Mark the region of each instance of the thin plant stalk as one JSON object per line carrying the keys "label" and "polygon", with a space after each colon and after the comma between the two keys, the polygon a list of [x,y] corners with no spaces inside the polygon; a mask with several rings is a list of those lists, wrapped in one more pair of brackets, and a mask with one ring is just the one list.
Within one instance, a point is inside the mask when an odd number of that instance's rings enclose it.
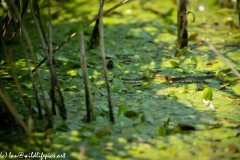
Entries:
{"label": "thin plant stalk", "polygon": [[[52,58],[49,56],[52,55],[48,52],[52,52],[49,49],[49,47],[47,51],[46,45],[43,34],[40,26],[38,23],[37,19],[34,13],[33,6],[32,2],[30,2],[30,6],[31,12],[37,28],[38,33],[40,37],[42,46],[44,52],[47,57],[49,64],[50,73],[51,83],[50,95],[52,102],[52,113],[49,109],[49,106],[48,108],[44,108],[47,110],[48,118],[50,118],[52,122],[53,120],[52,114],[56,115],[55,104],[57,101],[58,105],[60,111],[60,114],[63,119],[66,119],[66,110],[63,97],[61,92],[59,82],[57,78],[56,74],[53,68],[52,62]],[[55,95],[55,87],[57,92],[57,93],[59,96],[59,102],[56,100]]]}
{"label": "thin plant stalk", "polygon": [[103,66],[103,72],[105,80],[105,82],[107,89],[108,109],[109,107],[110,120],[113,124],[115,120],[114,121],[113,108],[112,110],[111,94],[109,84],[108,78],[108,74],[106,60],[105,56],[104,41],[104,31],[102,18],[103,16],[103,10],[104,0],[100,0],[100,4],[99,21],[99,33],[100,39],[99,37],[100,49],[101,55]]}
{"label": "thin plant stalk", "polygon": [[178,37],[177,50],[175,54],[175,56],[179,56],[179,50],[182,48],[187,47],[188,43],[188,38],[187,23],[187,19],[186,4],[186,0],[177,0],[177,12],[178,28]]}
{"label": "thin plant stalk", "polygon": [[80,60],[82,61],[80,61],[82,72],[84,83],[86,102],[86,110],[87,112],[86,117],[86,121],[89,122],[90,122],[91,119],[94,119],[94,113],[92,101],[92,98],[90,90],[88,76],[86,62],[85,56],[84,41],[84,37],[83,32],[80,32]]}
{"label": "thin plant stalk", "polygon": [[[76,35],[76,32],[75,32],[72,34],[61,43],[53,50],[53,54],[54,53],[58,50],[65,44],[70,40]],[[111,8],[104,12],[103,11],[103,15],[105,15],[115,9],[126,3],[130,1],[131,0],[124,0],[122,1]],[[34,73],[47,59],[47,57],[46,57],[31,71]],[[97,16],[85,24],[83,27],[84,28],[88,27],[92,22],[96,21],[99,17],[99,15]]]}
{"label": "thin plant stalk", "polygon": [[[20,26],[23,34],[25,38],[28,45],[29,50],[34,64],[36,66],[37,62],[36,64],[36,59],[33,49],[30,38],[29,37],[29,36],[24,24],[23,23],[21,19],[21,17],[19,13],[17,8],[14,3],[13,0],[11,0],[7,1],[8,5],[11,6],[13,11],[12,11],[15,15],[19,21]],[[48,107],[44,94],[42,85],[40,75],[38,71],[37,73],[38,80],[39,82],[40,88],[43,98],[45,107],[48,108]],[[53,121],[49,121],[49,126],[50,128],[53,127]],[[29,71],[30,76],[33,81],[33,78],[32,71]],[[28,63],[30,62],[26,61],[28,65]],[[23,43],[22,46],[24,47]],[[25,57],[27,57],[26,54]],[[21,37],[20,38],[21,40]]]}
{"label": "thin plant stalk", "polygon": [[240,0],[237,0],[237,10],[238,14],[239,26],[239,30],[240,28]]}
{"label": "thin plant stalk", "polygon": [[44,42],[45,40],[46,46],[45,47],[49,46],[48,45],[47,39],[47,35],[44,27],[42,18],[40,17],[42,17],[41,14],[40,9],[38,3],[38,1],[36,0],[32,1],[34,2],[35,9],[37,13],[36,15],[39,21],[40,28],[43,34]]}
{"label": "thin plant stalk", "polygon": [[26,134],[32,139],[42,152],[44,152],[43,148],[42,147],[36,140],[32,135],[32,133],[30,132],[25,124],[22,119],[20,119],[16,110],[13,105],[11,100],[9,96],[1,82],[1,78],[0,81],[0,96],[6,105],[8,109],[13,116],[23,129]]}
{"label": "thin plant stalk", "polygon": [[212,51],[218,56],[219,56],[222,61],[229,67],[238,78],[240,78],[240,73],[236,70],[232,64],[228,62],[226,58],[220,54],[214,46],[209,42],[207,42],[207,43]]}

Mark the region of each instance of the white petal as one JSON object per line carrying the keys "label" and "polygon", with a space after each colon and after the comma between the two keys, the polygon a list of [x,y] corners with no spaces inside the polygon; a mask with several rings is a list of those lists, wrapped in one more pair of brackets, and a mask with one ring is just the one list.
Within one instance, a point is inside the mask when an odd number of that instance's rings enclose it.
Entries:
{"label": "white petal", "polygon": [[127,9],[126,11],[129,15],[130,13],[131,15],[132,11],[131,9]]}
{"label": "white petal", "polygon": [[215,111],[214,105],[211,103],[210,102],[209,108],[214,111]]}
{"label": "white petal", "polygon": [[209,105],[210,101],[208,100],[202,99],[204,104],[207,105]]}
{"label": "white petal", "polygon": [[198,7],[199,11],[204,11],[205,7],[201,5],[201,6]]}

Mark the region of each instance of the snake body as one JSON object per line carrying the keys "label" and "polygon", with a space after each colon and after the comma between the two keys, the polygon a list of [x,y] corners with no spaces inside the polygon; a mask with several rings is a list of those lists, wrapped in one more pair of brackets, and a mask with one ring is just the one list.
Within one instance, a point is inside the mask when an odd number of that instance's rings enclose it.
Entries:
{"label": "snake body", "polygon": [[[194,76],[178,77],[174,77],[174,78],[167,76],[163,74],[151,74],[151,78],[149,79],[160,79],[165,80],[170,83],[183,82],[187,83],[194,82],[201,82],[205,80],[206,79],[211,79],[215,77],[215,75],[213,74],[202,76]],[[128,82],[132,83],[137,82],[142,82],[147,80],[150,78],[144,77],[135,79],[130,79],[120,78],[124,81],[122,82]]]}

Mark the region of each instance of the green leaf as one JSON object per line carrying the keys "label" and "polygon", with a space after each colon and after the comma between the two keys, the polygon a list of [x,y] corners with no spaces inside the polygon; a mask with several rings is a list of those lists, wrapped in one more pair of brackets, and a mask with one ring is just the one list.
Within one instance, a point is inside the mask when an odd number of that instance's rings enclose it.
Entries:
{"label": "green leaf", "polygon": [[131,110],[127,111],[123,114],[127,117],[130,118],[137,118],[139,115],[139,113],[135,111]]}
{"label": "green leaf", "polygon": [[118,78],[114,78],[113,81],[114,86],[115,85],[119,85],[120,87],[124,87],[124,85],[120,79]]}
{"label": "green leaf", "polygon": [[121,90],[126,90],[125,86],[119,78],[114,78],[113,81],[113,86],[112,91],[114,92],[123,91]]}
{"label": "green leaf", "polygon": [[159,135],[162,136],[166,136],[167,134],[167,128],[164,126],[158,126],[157,129]]}
{"label": "green leaf", "polygon": [[127,84],[126,88],[131,91],[132,89],[133,91],[133,88],[131,84]]}
{"label": "green leaf", "polygon": [[180,68],[184,71],[182,72],[188,73],[192,73],[193,72],[189,66],[187,65],[185,65]]}
{"label": "green leaf", "polygon": [[116,66],[122,73],[123,68],[123,64],[120,62],[116,64]]}
{"label": "green leaf", "polygon": [[196,65],[196,69],[197,68],[201,67],[203,63],[201,58],[196,56],[192,56],[194,57],[190,57],[192,58],[190,59],[192,63],[194,63]]}
{"label": "green leaf", "polygon": [[103,96],[107,96],[107,92],[106,91],[102,91],[99,93]]}
{"label": "green leaf", "polygon": [[144,77],[145,77],[149,79],[153,77],[151,74],[145,72],[143,73]]}
{"label": "green leaf", "polygon": [[0,63],[0,67],[1,66],[5,63],[5,60],[3,58]]}
{"label": "green leaf", "polygon": [[180,68],[180,67],[179,63],[178,63],[174,61],[170,61],[170,65],[171,64],[173,68]]}
{"label": "green leaf", "polygon": [[232,89],[233,90],[235,94],[240,95],[240,84],[235,85]]}
{"label": "green leaf", "polygon": [[[55,56],[55,59],[65,62],[69,62],[70,60],[64,56],[60,55],[59,56]],[[40,56],[39,58],[41,58]]]}
{"label": "green leaf", "polygon": [[25,73],[21,76],[20,81],[24,82],[29,81],[31,81],[31,78],[28,72]]}
{"label": "green leaf", "polygon": [[213,94],[212,90],[210,89],[212,88],[205,88],[202,93],[202,94],[201,98],[205,100],[212,100]]}
{"label": "green leaf", "polygon": [[150,123],[154,122],[154,121],[151,115],[147,114],[143,114],[141,117],[141,121],[144,122],[152,122]]}
{"label": "green leaf", "polygon": [[73,70],[68,70],[66,73],[67,76],[69,76],[73,77],[79,75],[79,69],[71,69]]}
{"label": "green leaf", "polygon": [[111,134],[111,127],[109,126],[103,126],[96,132],[96,136],[99,137],[103,137]]}
{"label": "green leaf", "polygon": [[50,78],[50,74],[49,71],[40,70],[39,73],[41,78],[47,80]]}
{"label": "green leaf", "polygon": [[188,38],[189,41],[193,41],[197,38],[198,34],[199,33],[194,32],[196,33],[191,34]]}
{"label": "green leaf", "polygon": [[89,143],[92,145],[96,145],[98,142],[98,140],[97,136],[93,135],[89,137]]}
{"label": "green leaf", "polygon": [[132,126],[133,121],[130,119],[124,116],[120,116],[116,118],[116,125],[119,127],[127,127]]}
{"label": "green leaf", "polygon": [[36,56],[39,61],[43,60],[45,58],[41,56],[43,55],[41,55],[37,53],[36,52]]}
{"label": "green leaf", "polygon": [[119,85],[114,85],[112,88],[113,93],[114,92],[118,92],[120,88]]}
{"label": "green leaf", "polygon": [[80,77],[84,77],[82,75],[82,71],[80,67],[78,70],[78,74]]}
{"label": "green leaf", "polygon": [[126,113],[127,109],[126,105],[122,104],[119,106],[118,116],[120,116]]}

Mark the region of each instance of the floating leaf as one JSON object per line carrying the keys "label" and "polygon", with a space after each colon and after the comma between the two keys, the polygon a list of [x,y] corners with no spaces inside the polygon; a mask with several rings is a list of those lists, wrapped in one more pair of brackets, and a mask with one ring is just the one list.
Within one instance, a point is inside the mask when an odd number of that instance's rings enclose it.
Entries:
{"label": "floating leaf", "polygon": [[140,114],[135,111],[129,110],[130,111],[126,111],[124,114],[126,117],[131,118],[137,118],[139,115]]}
{"label": "floating leaf", "polygon": [[147,114],[143,114],[141,117],[141,121],[144,122],[152,122],[150,123],[154,122],[154,121],[151,115]]}
{"label": "floating leaf", "polygon": [[112,88],[114,92],[125,90],[126,90],[125,86],[122,81],[118,78],[114,78],[113,81],[113,83],[114,87]]}
{"label": "floating leaf", "polygon": [[201,67],[203,63],[201,58],[196,56],[192,56],[194,57],[190,57],[192,58],[190,59],[192,63],[194,63],[197,67],[195,68],[197,68]]}
{"label": "floating leaf", "polygon": [[236,84],[238,85],[236,85],[231,89],[236,93],[234,94],[240,95],[240,84]]}
{"label": "floating leaf", "polygon": [[92,145],[96,145],[98,142],[98,140],[97,136],[93,135],[89,137],[89,143]]}
{"label": "floating leaf", "polygon": [[24,73],[21,77],[21,79],[20,79],[22,82],[31,81],[31,78],[29,74],[28,73]]}
{"label": "floating leaf", "polygon": [[107,92],[106,91],[102,91],[99,93],[103,96],[107,96]]}
{"label": "floating leaf", "polygon": [[114,92],[118,92],[120,88],[119,85],[114,85],[112,88],[113,93]]}
{"label": "floating leaf", "polygon": [[124,114],[125,112],[126,114],[127,109],[126,105],[122,104],[119,106],[118,116],[120,116]]}
{"label": "floating leaf", "polygon": [[174,61],[170,61],[170,65],[171,64],[173,68],[180,68],[180,67],[179,63],[178,63]]}
{"label": "floating leaf", "polygon": [[103,126],[96,132],[96,136],[98,137],[102,137],[108,135],[112,134],[111,133],[111,129],[110,126]]}
{"label": "floating leaf", "polygon": [[167,134],[167,128],[164,126],[158,126],[157,129],[159,135],[162,136],[166,136]]}
{"label": "floating leaf", "polygon": [[188,73],[192,73],[193,72],[189,66],[187,65],[185,65],[180,68],[184,71],[182,72]]}
{"label": "floating leaf", "polygon": [[37,53],[36,52],[36,56],[39,61],[43,60],[45,58],[41,56],[43,55],[41,55]]}
{"label": "floating leaf", "polygon": [[144,77],[145,77],[149,79],[153,77],[151,74],[145,72],[143,73]]}
{"label": "floating leaf", "polygon": [[198,33],[194,32],[196,33],[191,34],[188,38],[189,41],[192,41],[196,39],[198,35]]}
{"label": "floating leaf", "polygon": [[119,62],[119,63],[116,64],[116,68],[118,68],[122,73],[123,68],[123,64]]}
{"label": "floating leaf", "polygon": [[63,61],[64,62],[69,62],[70,60],[64,56],[60,55],[59,56],[55,56],[56,59],[59,60]]}
{"label": "floating leaf", "polygon": [[68,71],[67,71],[66,75],[69,76],[73,76],[71,77],[79,75],[78,71],[79,73],[79,69],[73,69]]}
{"label": "floating leaf", "polygon": [[50,78],[50,74],[49,71],[40,70],[39,73],[40,77],[43,79],[48,80]]}
{"label": "floating leaf", "polygon": [[116,125],[120,127],[127,127],[132,126],[133,121],[125,116],[120,116],[116,118]]}
{"label": "floating leaf", "polygon": [[78,70],[78,74],[80,77],[84,77],[82,75],[82,71],[80,67]]}
{"label": "floating leaf", "polygon": [[129,90],[127,91],[129,91],[133,90],[133,88],[131,84],[127,84],[126,88]]}

